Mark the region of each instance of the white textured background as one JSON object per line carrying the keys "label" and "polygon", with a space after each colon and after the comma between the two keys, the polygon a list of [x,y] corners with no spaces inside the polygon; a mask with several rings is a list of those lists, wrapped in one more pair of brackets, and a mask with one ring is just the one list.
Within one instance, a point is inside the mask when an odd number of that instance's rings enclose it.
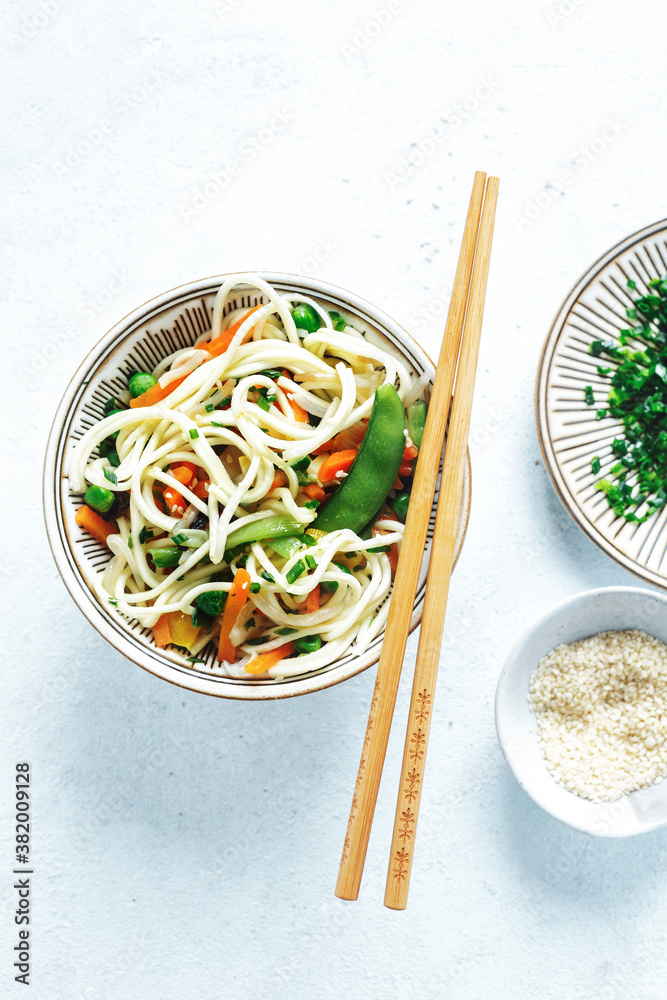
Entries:
{"label": "white textured background", "polygon": [[[37,1000],[272,998],[602,1000],[664,998],[667,967],[667,830],[624,843],[589,839],[547,818],[521,793],[500,756],[493,725],[493,690],[506,652],[524,626],[567,595],[594,586],[635,582],[584,539],[561,507],[542,467],[534,427],[532,390],[541,345],[562,297],[591,261],[627,234],[665,215],[665,7],[645,0],[475,0],[464,5],[421,0],[131,2],[127,0],[5,0],[2,50],[3,196],[3,518],[0,570],[5,596],[1,703],[0,996],[23,995],[13,980],[12,787],[15,760],[33,764],[34,860],[32,996]],[[452,278],[472,177],[476,167],[501,176],[501,196],[472,431],[473,507],[467,543],[453,582],[409,910],[400,914],[383,909],[382,897],[402,740],[400,723],[391,742],[360,901],[344,905],[333,893],[374,671],[318,695],[267,704],[224,702],[173,689],[117,655],[81,617],[56,575],[45,538],[40,503],[41,459],[52,415],[71,373],[92,344],[128,310],[169,287],[206,275],[247,268],[305,271],[356,291],[394,315],[436,357],[448,284]],[[404,720],[409,682],[405,677],[396,719]]]}

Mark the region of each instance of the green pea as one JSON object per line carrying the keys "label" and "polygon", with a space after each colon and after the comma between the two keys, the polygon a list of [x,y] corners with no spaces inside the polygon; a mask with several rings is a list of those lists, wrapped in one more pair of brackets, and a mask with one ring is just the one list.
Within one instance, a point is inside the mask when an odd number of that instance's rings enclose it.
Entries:
{"label": "green pea", "polygon": [[306,303],[298,303],[294,308],[292,314],[293,319],[296,326],[309,332],[313,332],[320,328],[321,324],[321,318],[315,309],[310,305]]}
{"label": "green pea", "polygon": [[409,491],[405,491],[397,494],[391,504],[393,511],[401,522],[405,522],[407,515],[410,497]]}
{"label": "green pea", "polygon": [[320,649],[322,645],[322,641],[319,635],[308,635],[306,636],[302,636],[294,640],[294,648],[299,653],[309,653],[314,652]]}
{"label": "green pea", "polygon": [[136,398],[144,393],[154,386],[157,382],[153,375],[145,372],[139,372],[132,375],[128,383],[129,390],[132,396]]}
{"label": "green pea", "polygon": [[115,498],[115,494],[111,491],[105,488],[94,485],[90,485],[87,489],[84,495],[84,501],[87,506],[100,513],[105,513],[109,511],[113,505]]}

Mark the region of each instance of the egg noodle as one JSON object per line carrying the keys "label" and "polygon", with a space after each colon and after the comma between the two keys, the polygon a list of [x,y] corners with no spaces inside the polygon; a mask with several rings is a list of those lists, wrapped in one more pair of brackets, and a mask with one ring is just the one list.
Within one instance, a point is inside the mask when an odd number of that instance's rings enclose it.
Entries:
{"label": "egg noodle", "polygon": [[[240,658],[199,668],[248,678],[245,668],[259,655],[293,640],[317,633],[321,648],[282,660],[269,669],[268,676],[282,678],[319,669],[332,663],[351,647],[361,654],[385,626],[392,573],[387,551],[378,550],[378,537],[364,539],[348,528],[306,537],[307,543],[286,558],[274,552],[269,538],[249,543],[243,551],[226,549],[230,532],[279,513],[296,520],[304,533],[318,512],[303,491],[306,480],[315,484],[324,456],[311,457],[306,476],[293,465],[370,415],[376,389],[389,382],[405,405],[419,393],[426,379],[416,379],[399,359],[374,344],[346,320],[335,322],[321,305],[302,294],[280,294],[255,274],[228,277],[215,297],[211,329],[193,344],[164,358],[153,373],[161,388],[179,382],[161,401],[112,412],[88,430],[73,448],[67,468],[72,493],[83,493],[89,484],[117,493],[129,493],[129,509],[117,518],[118,532],[106,539],[113,556],[96,583],[99,600],[114,605],[119,613],[151,629],[161,616],[174,612],[193,615],[199,594],[231,590],[234,572],[243,564],[252,582],[250,596],[231,633]],[[175,536],[182,547],[175,569],[159,570],[150,557],[151,550],[173,545]],[[292,313],[296,303],[306,303],[317,313],[321,326],[312,333],[296,327]],[[374,524],[385,549],[401,541],[403,524],[385,517]],[[228,310],[230,293],[239,286],[257,290],[259,307]],[[197,478],[186,486],[170,473],[180,462],[194,463],[208,493],[196,490]],[[188,648],[193,659],[215,636],[221,625],[215,620]],[[107,457],[98,457],[101,443],[115,433],[118,466],[111,471]],[[237,323],[238,327],[224,353],[214,356],[206,347]],[[304,614],[304,604],[313,588],[329,583],[323,604]],[[160,500],[166,486],[182,496],[183,505],[170,512]],[[307,570],[294,580],[289,571],[307,556]],[[211,579],[225,569],[229,579]],[[197,519],[207,527],[189,529]],[[130,394],[120,393],[122,402],[129,402]],[[283,485],[274,485],[279,470]]]}

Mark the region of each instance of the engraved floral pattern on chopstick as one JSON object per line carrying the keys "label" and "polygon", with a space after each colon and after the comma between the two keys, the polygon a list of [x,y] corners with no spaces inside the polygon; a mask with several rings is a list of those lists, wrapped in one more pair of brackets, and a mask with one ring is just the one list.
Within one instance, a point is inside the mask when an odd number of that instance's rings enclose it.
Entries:
{"label": "engraved floral pattern on chopstick", "polygon": [[422,781],[422,776],[419,767],[424,754],[427,737],[427,722],[430,714],[432,699],[430,693],[425,689],[417,693],[415,701],[415,719],[419,725],[413,733],[410,741],[411,745],[409,756],[413,764],[412,769],[406,774],[403,789],[403,795],[408,804],[407,808],[400,813],[396,838],[404,845],[393,856],[393,877],[399,881],[403,881],[409,868],[410,856],[405,844],[412,839],[416,829],[417,813],[410,808],[410,804],[419,797]]}

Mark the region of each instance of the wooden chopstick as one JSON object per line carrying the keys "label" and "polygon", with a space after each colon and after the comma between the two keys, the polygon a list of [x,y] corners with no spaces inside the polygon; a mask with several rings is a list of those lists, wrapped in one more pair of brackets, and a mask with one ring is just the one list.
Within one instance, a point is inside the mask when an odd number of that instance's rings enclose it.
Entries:
{"label": "wooden chopstick", "polygon": [[355,900],[358,896],[394,710],[410,622],[412,615],[443,445],[468,296],[486,177],[485,172],[476,172],[474,181],[442,344],[413,486],[381,654],[340,865],[336,889],[338,898]]}
{"label": "wooden chopstick", "polygon": [[420,634],[394,826],[384,903],[392,909],[405,909],[407,901],[433,705],[449,586],[454,560],[457,518],[464,471],[491,249],[498,190],[498,178],[492,177],[488,180],[479,232],[459,362],[453,396]]}

